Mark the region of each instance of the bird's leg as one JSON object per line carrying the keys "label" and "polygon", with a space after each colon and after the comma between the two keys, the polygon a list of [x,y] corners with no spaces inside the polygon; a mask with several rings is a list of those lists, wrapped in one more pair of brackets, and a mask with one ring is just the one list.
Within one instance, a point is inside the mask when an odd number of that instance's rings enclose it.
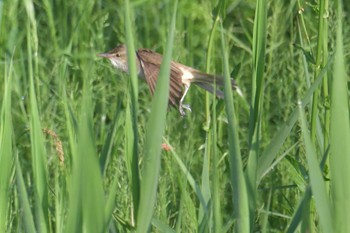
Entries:
{"label": "bird's leg", "polygon": [[189,111],[191,111],[191,109],[189,105],[185,104],[183,104],[183,101],[189,89],[189,85],[185,85],[185,88],[184,93],[181,98],[179,104],[179,111],[182,117],[183,116],[186,114],[184,110],[185,109]]}

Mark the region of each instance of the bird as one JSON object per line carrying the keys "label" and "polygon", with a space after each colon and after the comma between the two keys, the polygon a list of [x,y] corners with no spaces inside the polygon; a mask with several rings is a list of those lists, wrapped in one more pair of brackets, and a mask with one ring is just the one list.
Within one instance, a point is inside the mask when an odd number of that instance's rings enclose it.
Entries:
{"label": "bird", "polygon": [[[202,88],[211,93],[215,93],[218,98],[224,98],[224,93],[218,88],[224,86],[224,77],[220,75],[207,74],[189,66],[184,65],[175,61],[171,61],[170,66],[170,76],[169,99],[169,104],[172,106],[177,107],[181,116],[186,114],[184,110],[192,111],[189,105],[183,103],[185,97],[192,83]],[[141,48],[136,51],[136,64],[138,76],[146,81],[152,95],[154,94],[159,72],[163,57],[161,54],[146,48]],[[98,54],[99,57],[107,58],[116,69],[126,73],[129,73],[127,54],[127,48],[125,44],[121,44],[110,51]],[[231,85],[233,90],[237,90],[240,94],[240,90],[235,80],[231,78]]]}

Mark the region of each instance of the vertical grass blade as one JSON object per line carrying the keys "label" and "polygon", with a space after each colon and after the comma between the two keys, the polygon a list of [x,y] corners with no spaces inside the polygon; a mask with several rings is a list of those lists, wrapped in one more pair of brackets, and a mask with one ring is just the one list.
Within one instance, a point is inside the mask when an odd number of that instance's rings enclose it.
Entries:
{"label": "vertical grass blade", "polygon": [[[327,43],[327,23],[326,10],[326,6],[329,2],[325,0],[319,0],[319,7],[318,11],[319,11],[318,31],[317,46],[317,50],[314,76],[317,77],[321,67],[325,64],[324,57],[328,54],[326,45]],[[316,142],[316,129],[318,118],[318,107],[320,103],[319,96],[320,91],[315,91],[313,97],[312,103],[311,124],[311,137],[313,142]],[[325,79],[324,84],[325,84],[324,88],[327,88],[327,79]],[[330,126],[326,125],[325,130]],[[329,93],[325,92],[326,97]],[[325,137],[327,138],[328,136],[326,133]],[[325,145],[326,148],[329,145]]]}
{"label": "vertical grass blade", "polygon": [[330,164],[332,177],[331,179],[333,207],[335,223],[335,227],[334,232],[339,232],[341,233],[350,232],[350,224],[348,216],[350,205],[350,185],[348,179],[350,176],[350,134],[349,111],[348,80],[346,73],[344,57],[344,52],[342,31],[343,27],[342,23],[343,19],[343,10],[342,1],[338,0],[337,3],[337,26],[336,47],[332,87],[331,118],[330,139],[331,149]]}
{"label": "vertical grass blade", "polygon": [[[212,95],[213,101],[212,110],[211,115],[213,120],[211,126],[212,127],[208,132],[208,137],[210,137],[209,144],[207,144],[209,150],[211,153],[212,159],[211,169],[212,167],[211,178],[212,176],[211,184],[212,198],[213,228],[211,222],[209,222],[209,229],[213,229],[214,232],[222,232],[222,215],[220,193],[220,183],[219,174],[221,173],[218,168],[219,156],[217,147],[218,143],[217,126],[216,101],[215,97]],[[209,40],[209,46],[212,46],[214,35],[214,31],[217,27],[220,20],[224,20],[226,12],[225,8],[226,2],[225,0],[220,0],[214,10],[214,15],[217,14],[215,18],[213,26]],[[209,59],[207,62],[207,71],[209,68]],[[208,52],[212,49],[208,46]],[[211,56],[208,54],[208,60]],[[207,101],[208,106],[209,101]],[[208,96],[208,92],[206,95]]]}
{"label": "vertical grass blade", "polygon": [[78,127],[77,149],[73,155],[73,168],[71,185],[70,190],[69,209],[67,227],[67,232],[105,232],[104,203],[104,197],[101,174],[99,163],[94,143],[94,139],[91,103],[91,93],[87,90],[88,80],[84,84],[83,102]]}
{"label": "vertical grass blade", "polygon": [[144,153],[143,178],[141,184],[141,190],[140,203],[137,220],[137,232],[147,232],[150,226],[155,204],[158,182],[158,178],[160,167],[160,160],[162,137],[165,125],[165,121],[168,103],[169,91],[169,87],[170,65],[172,53],[176,18],[177,1],[175,1],[173,14],[171,23],[165,52],[159,74],[156,88],[151,108],[151,114],[148,122],[147,123],[145,143]]}
{"label": "vertical grass blade", "polygon": [[65,228],[66,207],[68,202],[67,187],[67,181],[66,176],[63,175],[64,173],[59,165],[58,164],[55,168],[55,172],[54,176],[55,184],[54,188],[55,190],[55,198],[54,202],[55,204],[54,208],[55,210],[54,214],[55,222],[56,223],[55,228],[54,227],[55,232],[63,232]]}
{"label": "vertical grass blade", "polygon": [[[77,120],[73,114],[72,112],[71,105],[71,101],[69,101],[66,84],[65,82],[70,73],[68,69],[69,60],[65,57],[63,58],[62,59],[61,64],[59,69],[59,73],[58,77],[59,81],[59,88],[62,98],[64,112],[66,125],[66,132],[68,137],[70,154],[73,154],[76,149],[76,130]],[[71,159],[70,156],[69,159]]]}
{"label": "vertical grass blade", "polygon": [[[212,134],[212,129],[208,129],[207,133],[206,134],[206,142],[205,153],[204,151],[201,179],[201,185],[200,189],[203,201],[199,197],[200,203],[199,201],[198,221],[201,222],[203,221],[207,222],[206,218],[208,218],[208,211],[207,206],[211,199],[210,180],[210,161],[212,150],[211,152],[211,147],[213,146],[211,134]],[[175,158],[181,162],[177,162],[180,164],[180,168],[185,168],[182,170],[186,169],[187,170],[183,172],[187,177],[190,172],[189,172],[186,167],[180,159],[178,155],[175,154]],[[189,177],[188,179],[189,183],[195,183],[195,182],[192,176],[190,181]],[[211,122],[210,121],[207,117],[207,123]],[[195,187],[194,190],[197,194]]]}
{"label": "vertical grass blade", "polygon": [[31,142],[32,164],[34,179],[35,214],[35,221],[37,225],[37,230],[44,233],[48,231],[48,197],[47,174],[47,165],[46,154],[42,132],[41,120],[39,114],[37,99],[40,95],[37,95],[37,91],[35,88],[35,81],[38,81],[38,42],[36,22],[33,2],[30,0],[24,0],[27,15],[29,19],[27,25],[27,42],[28,64],[28,74],[30,82],[29,84],[30,92],[30,136]]}
{"label": "vertical grass blade", "polygon": [[238,135],[238,129],[237,125],[235,121],[234,108],[232,96],[232,91],[226,46],[225,45],[223,27],[221,21],[221,42],[222,52],[224,67],[224,98],[226,107],[226,111],[228,123],[229,147],[230,162],[231,176],[231,180],[233,188],[233,200],[236,223],[235,228],[237,233],[238,232],[246,233],[250,232],[249,219],[249,210],[247,189],[243,171],[243,167],[241,158],[239,142]]}
{"label": "vertical grass blade", "polygon": [[257,1],[254,23],[253,40],[252,50],[253,52],[253,63],[252,92],[252,96],[251,111],[249,125],[249,141],[251,153],[252,156],[249,156],[248,167],[249,170],[254,169],[254,167],[250,168],[250,161],[255,160],[257,156],[259,144],[259,134],[260,114],[260,110],[262,106],[263,96],[264,77],[265,59],[266,42],[267,30],[267,0],[263,0],[261,1]]}
{"label": "vertical grass blade", "polygon": [[[320,7],[320,26],[319,30],[322,35],[322,41],[321,39],[322,45],[322,62],[321,66],[323,67],[327,64],[327,60],[329,56],[329,49],[328,47],[330,43],[330,39],[328,31],[328,27],[329,17],[326,17],[329,11],[329,2],[330,1],[326,0],[324,1],[320,1],[321,6]],[[325,152],[329,145],[329,138],[330,116],[330,112],[329,108],[325,108],[324,121],[324,126],[325,124],[323,131],[324,138],[323,145],[324,145],[323,152],[324,150]],[[329,79],[326,73],[326,78],[324,79],[323,86],[323,92],[324,98],[329,102],[330,94]]]}
{"label": "vertical grass blade", "polygon": [[[134,44],[134,40],[132,30],[130,8],[130,4],[129,0],[125,0],[125,27],[127,51],[128,63],[131,86],[130,96],[131,98],[131,104],[128,108],[127,114],[131,113],[131,118],[129,117],[126,118],[126,124],[132,127],[126,129],[126,141],[128,142],[127,146],[128,146],[126,154],[130,177],[129,178],[131,185],[133,200],[133,206],[135,215],[138,212],[140,188],[139,172],[138,161],[139,163],[138,154],[138,131],[137,127],[138,105],[138,82],[136,66],[136,58]],[[132,223],[134,221],[136,216],[132,216]]]}
{"label": "vertical grass blade", "polygon": [[261,129],[260,129],[263,100],[264,77],[265,61],[266,40],[267,34],[267,0],[258,0],[256,3],[255,19],[254,20],[253,42],[252,49],[253,53],[252,62],[253,69],[252,86],[252,99],[249,123],[249,155],[246,172],[248,193],[249,197],[250,213],[251,221],[253,221],[254,217],[256,202],[256,191],[257,167],[258,157],[260,154],[260,145]]}
{"label": "vertical grass blade", "polygon": [[114,177],[109,189],[110,191],[110,192],[106,198],[105,208],[104,212],[105,216],[105,229],[108,229],[109,224],[113,216],[113,212],[115,208],[115,200],[118,193],[118,185],[119,179],[116,177]]}
{"label": "vertical grass blade", "polygon": [[8,212],[9,214],[10,192],[9,187],[10,183],[11,175],[13,168],[13,159],[12,140],[13,134],[11,110],[11,96],[12,82],[11,78],[12,68],[12,59],[9,66],[8,74],[5,74],[4,83],[3,99],[1,108],[0,117],[0,232],[7,232],[7,225],[9,220]]}
{"label": "vertical grass blade", "polygon": [[109,133],[108,132],[107,137],[103,146],[103,148],[100,154],[100,159],[99,157],[100,162],[100,166],[101,170],[103,176],[105,176],[107,168],[107,166],[110,161],[112,154],[113,143],[117,140],[116,138],[116,134],[118,129],[121,128],[122,122],[120,115],[120,111],[117,110],[114,117],[112,126],[113,126]]}
{"label": "vertical grass blade", "polygon": [[333,232],[332,214],[331,216],[330,202],[328,198],[325,182],[323,178],[321,169],[320,168],[318,160],[317,162],[316,150],[313,144],[310,136],[308,131],[305,114],[302,109],[300,103],[299,108],[299,117],[301,122],[301,126],[303,137],[304,145],[305,143],[306,156],[308,164],[310,181],[312,193],[314,197],[316,205],[317,212],[319,216],[320,220],[320,224],[324,232]]}
{"label": "vertical grass blade", "polygon": [[[213,222],[207,220],[208,216],[208,211],[207,207],[212,205],[208,205],[212,197],[210,186],[210,168],[212,155],[216,158],[212,160],[217,160],[216,156],[218,156],[216,153],[217,138],[216,125],[216,111],[215,114],[216,106],[214,102],[212,109],[213,111],[212,113],[210,107],[211,100],[216,100],[210,93],[206,92],[206,127],[205,125],[206,132],[205,153],[204,151],[202,174],[201,188],[205,204],[200,203],[199,213],[198,214],[199,222],[205,222],[210,226]],[[218,31],[217,28],[220,21],[220,14],[215,14],[214,18],[208,41],[206,57],[206,73],[210,73],[210,65],[212,61],[212,54],[215,37]],[[214,205],[214,219],[217,219],[217,222],[222,220],[216,213],[221,211],[215,211],[221,209],[215,207],[220,205],[217,195],[215,196],[213,195],[214,202],[213,207]],[[212,166],[214,170],[213,176],[215,180],[217,176],[216,167],[216,163],[212,161]],[[220,6],[224,5],[225,1],[218,1],[216,9],[220,9]],[[220,225],[220,229],[222,224],[214,223],[215,227]],[[215,119],[211,122],[211,118]],[[211,182],[217,184],[219,182]],[[216,228],[216,231],[220,231],[220,230]]]}
{"label": "vertical grass blade", "polygon": [[47,180],[46,155],[40,121],[40,119],[37,107],[37,103],[35,98],[34,83],[32,78],[30,90],[31,94],[31,114],[30,129],[32,153],[33,157],[32,163],[34,175],[35,194],[36,204],[36,223],[40,226],[41,232],[46,232],[48,228],[48,223],[47,225],[48,217],[48,193]]}
{"label": "vertical grass blade", "polygon": [[16,181],[18,192],[18,196],[19,202],[23,211],[22,217],[23,217],[24,224],[23,225],[24,231],[30,233],[34,233],[38,232],[35,227],[34,222],[33,215],[31,211],[30,204],[24,181],[22,174],[21,168],[17,157],[16,159]]}

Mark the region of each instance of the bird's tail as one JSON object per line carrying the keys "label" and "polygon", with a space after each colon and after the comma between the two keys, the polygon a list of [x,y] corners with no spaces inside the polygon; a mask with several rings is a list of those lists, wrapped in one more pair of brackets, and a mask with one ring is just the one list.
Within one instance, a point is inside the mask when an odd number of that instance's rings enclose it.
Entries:
{"label": "bird's tail", "polygon": [[[213,75],[200,72],[199,71],[191,81],[191,83],[193,83],[211,93],[214,94],[214,90],[216,95],[219,98],[224,98],[224,96],[223,91],[218,88],[224,86],[224,77],[217,75]],[[239,95],[243,96],[243,95],[237,84],[234,79],[231,78],[231,84],[232,90],[236,90]]]}

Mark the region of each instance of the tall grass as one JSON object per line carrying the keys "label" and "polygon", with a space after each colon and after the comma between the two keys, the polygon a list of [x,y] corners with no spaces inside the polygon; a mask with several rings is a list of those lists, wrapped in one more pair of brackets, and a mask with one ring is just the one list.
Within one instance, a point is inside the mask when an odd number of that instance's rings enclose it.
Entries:
{"label": "tall grass", "polygon": [[130,69],[130,78],[131,82],[130,99],[131,99],[130,104],[127,108],[127,112],[126,123],[127,127],[125,132],[127,144],[126,145],[126,158],[130,184],[132,188],[133,201],[133,205],[130,207],[133,209],[132,213],[132,223],[134,223],[134,218],[138,215],[138,211],[140,200],[140,181],[139,172],[138,139],[138,125],[137,121],[138,111],[138,83],[136,67],[136,57],[135,53],[134,42],[131,21],[129,1],[125,0],[125,21],[126,43],[128,50],[128,62]]}
{"label": "tall grass", "polygon": [[158,182],[159,177],[162,136],[165,126],[165,121],[169,95],[169,88],[170,80],[169,82],[171,57],[173,48],[177,5],[177,1],[175,1],[174,7],[174,11],[169,30],[169,36],[168,36],[166,49],[159,73],[158,80],[155,90],[154,96],[154,100],[152,101],[151,112],[146,128],[144,154],[145,156],[142,173],[143,176],[141,185],[140,196],[141,194],[139,210],[138,213],[137,232],[148,232],[150,227],[153,213],[153,206],[155,205]]}
{"label": "tall grass", "polygon": [[9,181],[13,172],[14,165],[14,161],[12,145],[13,141],[13,128],[11,114],[11,88],[12,90],[11,80],[13,69],[13,64],[11,59],[9,65],[5,71],[4,76],[4,87],[0,119],[0,156],[0,174],[2,178],[0,181],[0,231],[6,231],[8,224],[8,214],[10,207],[9,203],[10,199],[10,185]]}
{"label": "tall grass", "polygon": [[35,206],[34,210],[35,216],[36,229],[41,232],[47,232],[49,228],[48,213],[48,202],[47,169],[46,165],[47,161],[41,125],[38,106],[37,98],[41,96],[38,86],[38,56],[37,58],[38,50],[38,46],[37,23],[35,19],[35,15],[33,2],[29,1],[25,1],[26,12],[29,20],[26,25],[27,39],[27,50],[28,58],[27,62],[29,82],[30,113],[28,117],[29,117],[30,136],[32,160],[33,180],[34,185],[33,190]]}
{"label": "tall grass", "polygon": [[[275,1],[158,1],[51,1],[13,0],[0,3],[0,83],[0,232],[291,232],[348,232],[350,227],[347,218],[349,186],[346,179],[349,175],[350,136],[349,115],[349,29],[348,7],[339,1],[333,2],[322,0],[316,3]],[[177,109],[168,107],[169,65],[171,59],[210,73],[222,74],[225,78],[224,100],[220,100],[192,85],[185,101],[193,109],[182,118]],[[163,54],[164,58],[155,95],[151,97],[145,82],[137,77],[134,51],[140,47],[147,47]],[[97,58],[96,54],[112,48],[119,43],[125,43],[128,47],[130,74],[117,73],[107,61]],[[245,97],[239,97],[229,86],[229,77],[235,78]]]}
{"label": "tall grass", "polygon": [[252,82],[251,101],[249,121],[249,132],[248,137],[249,155],[246,172],[247,189],[250,202],[249,203],[250,217],[250,224],[253,224],[256,206],[256,193],[258,158],[260,153],[261,135],[261,124],[262,112],[264,97],[264,92],[263,92],[265,84],[264,72],[265,64],[267,28],[267,1],[258,1],[257,4],[255,14],[253,31],[252,58]]}
{"label": "tall grass", "polygon": [[[234,106],[233,104],[231,82],[229,76],[229,68],[226,51],[225,43],[223,33],[221,33],[222,51],[224,62],[225,88],[224,86],[225,103],[228,120],[228,131],[230,163],[231,176],[231,180],[234,191],[233,190],[234,217],[236,221],[235,228],[237,232],[250,232],[249,219],[250,221],[249,212],[249,206],[247,188],[247,184],[245,181],[243,170],[243,164],[241,158],[240,148],[238,134],[238,129],[236,120],[234,114]],[[221,31],[223,31],[223,28],[221,24]]]}
{"label": "tall grass", "polygon": [[343,8],[342,1],[337,1],[336,7],[337,15],[338,15],[337,22],[335,56],[333,72],[331,103],[331,117],[330,136],[331,152],[330,165],[332,178],[331,183],[332,187],[331,192],[333,204],[334,221],[335,231],[340,232],[346,232],[350,230],[350,226],[347,222],[345,216],[349,207],[349,202],[348,195],[350,190],[348,183],[343,179],[349,175],[349,170],[347,167],[350,163],[349,159],[350,149],[349,143],[350,137],[349,110],[349,91],[347,87],[349,80],[346,71],[344,56],[343,33],[342,34],[343,22]]}

